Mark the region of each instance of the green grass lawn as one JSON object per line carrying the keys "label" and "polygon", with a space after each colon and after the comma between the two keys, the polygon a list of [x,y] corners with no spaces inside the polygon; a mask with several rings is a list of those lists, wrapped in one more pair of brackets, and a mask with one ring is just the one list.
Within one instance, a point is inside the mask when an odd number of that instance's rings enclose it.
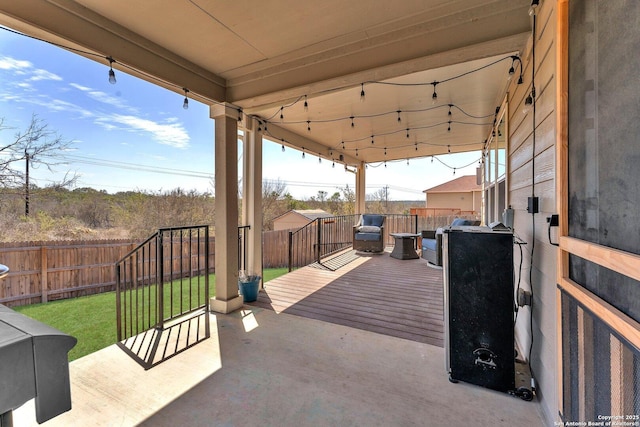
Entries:
{"label": "green grass lawn", "polygon": [[[38,304],[15,307],[14,310],[51,326],[78,339],[78,343],[69,353],[69,360],[71,361],[115,343],[117,339],[116,328],[116,299],[115,292],[108,292],[89,296],[51,302],[44,304]],[[288,272],[287,268],[265,269],[263,281],[265,283]],[[215,296],[215,276],[212,274],[210,281],[210,294]],[[180,300],[177,296],[174,300],[174,307],[179,306]],[[188,305],[183,299],[183,306]],[[188,299],[188,294],[182,297]]]}

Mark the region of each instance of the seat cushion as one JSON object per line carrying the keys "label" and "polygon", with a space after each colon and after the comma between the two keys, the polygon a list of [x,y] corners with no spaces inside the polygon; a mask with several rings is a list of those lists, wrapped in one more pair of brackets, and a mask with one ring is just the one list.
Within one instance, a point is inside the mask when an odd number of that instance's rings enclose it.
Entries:
{"label": "seat cushion", "polygon": [[373,233],[359,232],[355,234],[355,240],[366,241],[377,241],[381,239],[381,235],[378,231],[378,233]]}
{"label": "seat cushion", "polygon": [[372,226],[381,227],[383,224],[385,216],[381,215],[376,215],[366,214],[362,216],[362,220],[361,225],[366,226]]}
{"label": "seat cushion", "polygon": [[471,220],[459,218],[455,218],[451,224],[451,226],[468,226],[475,225],[476,221],[475,220]]}
{"label": "seat cushion", "polygon": [[437,240],[435,239],[422,239],[422,246],[423,250],[430,250],[435,251],[437,247]]}
{"label": "seat cushion", "polygon": [[378,226],[368,225],[364,225],[360,227],[359,228],[358,232],[371,233],[380,233],[380,227]]}

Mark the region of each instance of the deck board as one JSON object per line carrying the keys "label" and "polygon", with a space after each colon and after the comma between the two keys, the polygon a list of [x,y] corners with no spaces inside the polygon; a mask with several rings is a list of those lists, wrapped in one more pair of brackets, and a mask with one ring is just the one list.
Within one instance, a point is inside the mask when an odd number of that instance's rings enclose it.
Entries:
{"label": "deck board", "polygon": [[429,266],[424,259],[402,260],[392,258],[387,252],[380,254],[358,254],[357,258],[335,271],[309,266],[297,270],[267,282],[257,301],[253,305],[283,313],[291,314],[443,347],[443,281],[442,270]]}

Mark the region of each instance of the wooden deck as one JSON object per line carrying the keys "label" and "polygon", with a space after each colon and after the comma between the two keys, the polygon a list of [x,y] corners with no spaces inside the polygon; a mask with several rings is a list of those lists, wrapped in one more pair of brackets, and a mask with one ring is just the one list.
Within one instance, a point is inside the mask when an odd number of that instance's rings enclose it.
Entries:
{"label": "wooden deck", "polygon": [[253,305],[273,310],[278,313],[286,313],[333,323],[443,347],[443,281],[442,270],[432,267],[423,259],[401,260],[390,257],[388,251],[381,254],[367,254],[351,251],[342,255],[343,263],[334,261],[325,263],[335,268],[347,261],[352,260],[334,271],[320,266],[307,266],[265,283],[265,289]]}

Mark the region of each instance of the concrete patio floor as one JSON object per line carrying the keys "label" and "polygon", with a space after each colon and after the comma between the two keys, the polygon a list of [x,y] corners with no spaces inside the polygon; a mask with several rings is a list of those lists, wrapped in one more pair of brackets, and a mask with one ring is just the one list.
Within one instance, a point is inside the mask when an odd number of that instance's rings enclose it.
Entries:
{"label": "concrete patio floor", "polygon": [[[210,315],[212,334],[210,338],[146,371],[119,348],[114,345],[70,363],[73,409],[47,422],[45,426],[251,426],[483,426],[542,425],[536,400],[529,402],[484,388],[463,383],[451,384],[444,369],[444,349],[425,344],[311,319],[245,306],[243,310],[229,315]],[[18,427],[37,425],[32,400],[14,412],[14,425]]]}

